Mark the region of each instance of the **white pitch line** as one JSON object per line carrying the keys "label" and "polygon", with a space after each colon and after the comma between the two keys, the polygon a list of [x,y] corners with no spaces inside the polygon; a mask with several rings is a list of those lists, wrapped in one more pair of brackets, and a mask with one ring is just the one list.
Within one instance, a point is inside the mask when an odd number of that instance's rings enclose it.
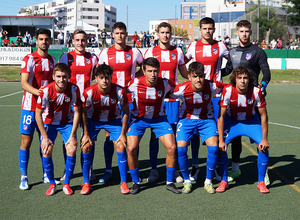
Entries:
{"label": "white pitch line", "polygon": [[25,91],[21,91],[17,92],[3,96],[0,96],[0,100],[2,98],[8,97],[19,93],[21,93]]}
{"label": "white pitch line", "polygon": [[0,105],[0,107],[21,107],[21,105]]}
{"label": "white pitch line", "polygon": [[288,125],[277,123],[269,122],[269,124],[272,124],[281,126],[293,128],[298,129],[300,129],[300,127],[299,127]]}

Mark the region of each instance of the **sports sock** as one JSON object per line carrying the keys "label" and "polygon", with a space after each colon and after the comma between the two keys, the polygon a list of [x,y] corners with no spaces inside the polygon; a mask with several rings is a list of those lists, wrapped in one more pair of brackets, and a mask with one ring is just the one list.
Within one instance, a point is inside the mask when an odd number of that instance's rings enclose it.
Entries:
{"label": "sports sock", "polygon": [[84,180],[84,183],[90,183],[89,178],[89,172],[91,164],[91,153],[89,152],[87,153],[82,153],[83,161],[82,171]]}
{"label": "sports sock", "polygon": [[120,173],[121,183],[123,182],[127,182],[127,157],[126,152],[117,152],[118,162],[119,171]]}
{"label": "sports sock", "polygon": [[222,180],[228,182],[228,157],[227,152],[218,152],[218,164],[220,172],[220,174],[222,178]]}
{"label": "sports sock", "polygon": [[239,163],[236,163],[232,162],[232,169],[230,170],[234,171],[234,172],[239,170]]}
{"label": "sports sock", "polygon": [[208,154],[206,164],[207,169],[206,170],[206,178],[211,180],[213,178],[215,166],[217,161],[218,147],[219,146],[207,146]]}
{"label": "sports sock", "polygon": [[129,169],[132,179],[133,182],[139,184],[140,184],[139,179],[139,168],[134,168],[136,169]]}
{"label": "sports sock", "polygon": [[198,158],[199,152],[200,142],[199,135],[195,134],[194,134],[191,139],[191,143],[192,155],[192,166],[196,167],[197,169],[198,167]]}
{"label": "sports sock", "polygon": [[68,183],[69,185],[70,181],[71,177],[72,177],[76,161],[76,155],[72,157],[71,156],[67,156],[67,160],[65,166],[65,170],[66,174],[64,182],[64,184]]}
{"label": "sports sock", "polygon": [[260,151],[259,150],[257,162],[258,170],[258,182],[264,181],[265,174],[267,169],[269,156],[269,152],[263,153]]}
{"label": "sports sock", "polygon": [[189,162],[187,154],[188,148],[189,147],[186,146],[182,147],[177,147],[178,153],[178,163],[184,180],[189,180]]}
{"label": "sports sock", "polygon": [[149,147],[149,154],[151,166],[152,171],[153,170],[157,170],[157,157],[159,149],[159,140],[157,139],[150,138]]}
{"label": "sports sock", "polygon": [[57,184],[55,183],[54,174],[54,168],[53,164],[52,157],[47,158],[43,157],[42,162],[43,162],[43,166],[44,168],[50,183],[49,182],[50,186],[52,184]]}
{"label": "sports sock", "polygon": [[21,176],[27,176],[27,172],[28,164],[29,160],[30,152],[29,150],[25,150],[19,149],[19,164],[20,168]]}
{"label": "sports sock", "polygon": [[173,183],[174,175],[175,171],[175,167],[170,167],[166,166],[166,174],[167,184],[169,183]]}
{"label": "sports sock", "polygon": [[105,141],[104,144],[104,154],[105,160],[106,170],[112,170],[112,161],[114,150],[114,146],[112,141]]}

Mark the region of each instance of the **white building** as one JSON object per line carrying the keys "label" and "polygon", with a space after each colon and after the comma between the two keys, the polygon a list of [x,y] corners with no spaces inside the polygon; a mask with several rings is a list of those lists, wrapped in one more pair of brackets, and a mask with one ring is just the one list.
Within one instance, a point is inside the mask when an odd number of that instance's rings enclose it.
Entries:
{"label": "white building", "polygon": [[205,17],[206,15],[206,4],[205,0],[201,0],[203,1],[191,2],[181,2],[181,19],[201,19]]}
{"label": "white building", "polygon": [[81,20],[86,23],[101,29],[107,28],[108,29],[112,29],[112,27],[116,22],[116,17],[117,11],[115,7],[105,5],[99,0],[54,0],[56,1],[47,2],[19,9],[19,15],[28,15],[28,11],[34,14],[46,15],[55,17],[57,21],[57,25],[58,29],[62,29],[67,26],[75,24],[75,19],[77,16],[77,20]]}

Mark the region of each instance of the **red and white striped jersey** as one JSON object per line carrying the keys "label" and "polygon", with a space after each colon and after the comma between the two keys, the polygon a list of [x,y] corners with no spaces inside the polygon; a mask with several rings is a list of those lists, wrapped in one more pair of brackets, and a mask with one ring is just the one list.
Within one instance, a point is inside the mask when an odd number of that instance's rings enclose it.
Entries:
{"label": "red and white striped jersey", "polygon": [[92,85],[93,70],[98,61],[98,60],[97,56],[92,53],[86,52],[82,55],[75,52],[76,51],[70,51],[72,52],[63,53],[59,60],[59,63],[64,63],[69,66],[70,73],[70,77],[69,81],[78,86],[80,90],[80,94],[82,94],[84,90],[85,89]]}
{"label": "red and white striped jersey", "polygon": [[197,119],[202,119],[213,118],[214,116],[213,106],[211,100],[216,94],[220,93],[225,84],[218,82],[213,82],[205,79],[202,91],[198,92],[195,92],[192,87],[191,81],[187,81],[176,86],[173,91],[172,91],[167,95],[173,98],[180,98],[183,102],[180,108],[181,116],[182,118]]}
{"label": "red and white striped jersey", "polygon": [[57,92],[55,88],[55,81],[49,84],[44,88],[43,88],[38,99],[37,104],[37,109],[45,109],[42,115],[44,124],[48,124],[57,125],[72,123],[74,115],[72,108],[72,104],[74,107],[80,107],[81,105],[80,92],[78,87],[74,84],[68,82],[66,90],[62,92]]}
{"label": "red and white striped jersey", "polygon": [[112,67],[113,68],[112,81],[114,83],[122,87],[127,87],[131,79],[135,78],[136,69],[137,65],[139,65],[143,62],[143,58],[142,54],[137,48],[133,48],[129,46],[126,46],[124,50],[117,50],[114,45],[113,47],[106,48],[100,52],[99,56],[99,60],[98,64],[102,64],[104,63]]}
{"label": "red and white striped jersey", "polygon": [[[38,89],[43,86],[45,86],[52,81],[52,75],[54,66],[56,62],[56,60],[53,56],[49,55],[47,57],[43,57],[39,55],[36,50],[36,52],[26,55],[22,61],[20,73],[27,73],[29,74],[29,78],[28,83],[35,88]],[[38,96],[32,94],[24,90],[24,94],[22,100],[22,109],[24,110],[35,111],[36,109],[36,103]]]}
{"label": "red and white striped jersey", "polygon": [[111,82],[111,88],[108,94],[102,94],[99,89],[97,84],[95,84],[86,89],[85,90],[82,97],[83,108],[89,108],[87,112],[87,117],[96,121],[106,122],[115,120],[121,117],[121,114],[118,103],[122,106],[128,105],[128,101],[127,94],[125,89]]}
{"label": "red and white striped jersey", "polygon": [[205,44],[200,40],[201,41],[194,42],[190,44],[185,54],[186,58],[188,59],[192,59],[192,58],[196,61],[200,62],[204,65],[205,71],[205,75],[206,73],[205,79],[210,80],[222,82],[221,73],[222,59],[224,56],[227,60],[229,50],[227,46],[222,42],[218,42],[214,40],[211,44]]}
{"label": "red and white striped jersey", "polygon": [[239,93],[236,88],[231,85],[227,85],[229,86],[224,87],[221,98],[218,104],[222,107],[226,107],[228,116],[237,120],[245,120],[250,118],[255,115],[255,107],[261,108],[266,107],[266,102],[264,96],[263,96],[260,88],[255,86],[251,87],[250,86],[245,94],[243,94]]}
{"label": "red and white striped jersey", "polygon": [[133,100],[133,104],[134,108],[131,112],[134,116],[149,119],[155,119],[161,116],[165,115],[163,104],[166,94],[174,85],[170,81],[166,79],[158,78],[155,86],[151,87],[146,84],[146,76],[142,76],[137,78],[132,79],[129,85],[128,89],[132,94]]}

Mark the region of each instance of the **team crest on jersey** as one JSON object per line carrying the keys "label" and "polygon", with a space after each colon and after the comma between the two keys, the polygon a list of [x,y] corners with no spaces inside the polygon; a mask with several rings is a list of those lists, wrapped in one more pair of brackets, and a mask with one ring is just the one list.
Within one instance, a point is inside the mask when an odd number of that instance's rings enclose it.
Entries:
{"label": "team crest on jersey", "polygon": [[174,60],[176,60],[177,57],[176,54],[172,53],[171,55],[171,59]]}
{"label": "team crest on jersey", "polygon": [[71,100],[69,96],[65,96],[65,102],[70,102],[70,100]]}
{"label": "team crest on jersey", "polygon": [[203,96],[205,100],[208,100],[209,98],[209,94],[204,94],[204,96]]}
{"label": "team crest on jersey", "polygon": [[50,68],[53,69],[54,67],[54,66],[53,62],[50,62]]}
{"label": "team crest on jersey", "polygon": [[86,62],[89,66],[91,64],[91,60],[88,58],[86,58]]}
{"label": "team crest on jersey", "polygon": [[213,52],[216,56],[218,53],[218,48],[213,48]]}
{"label": "team crest on jersey", "polygon": [[157,90],[157,93],[158,97],[162,97],[163,91],[161,90]]}
{"label": "team crest on jersey", "polygon": [[129,62],[130,61],[132,57],[131,54],[126,54],[126,58]]}
{"label": "team crest on jersey", "polygon": [[250,60],[252,57],[252,53],[247,53],[246,56],[246,60]]}
{"label": "team crest on jersey", "polygon": [[114,98],[115,99],[111,99],[111,104],[114,104],[112,105],[116,104],[117,100]]}
{"label": "team crest on jersey", "polygon": [[26,126],[25,124],[23,127],[23,130],[27,130],[28,128],[27,124]]}
{"label": "team crest on jersey", "polygon": [[254,100],[252,99],[254,98],[251,98],[247,100],[249,105],[252,105]]}

